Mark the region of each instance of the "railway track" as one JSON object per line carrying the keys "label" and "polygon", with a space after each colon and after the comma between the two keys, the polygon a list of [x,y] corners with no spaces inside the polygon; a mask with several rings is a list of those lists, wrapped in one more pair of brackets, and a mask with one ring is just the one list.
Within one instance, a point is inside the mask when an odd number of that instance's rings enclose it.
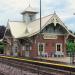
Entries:
{"label": "railway track", "polygon": [[[13,69],[16,68],[16,71],[17,69],[21,70],[23,72],[25,71],[25,72],[33,73],[29,75],[75,75],[75,73],[70,70],[73,70],[74,71],[74,68],[73,69],[70,67],[65,68],[64,66],[60,67],[54,65],[50,65],[50,64],[43,64],[42,62],[38,63],[37,62],[32,62],[29,60],[29,61],[24,61],[23,59],[22,60],[17,60],[17,58],[16,59],[11,59],[11,58],[2,58],[0,57],[0,63],[1,63],[1,65],[4,65],[4,64],[7,65],[8,67],[13,67]],[[23,75],[27,75],[27,74],[23,74]],[[16,75],[17,75],[17,74]],[[22,75],[22,74],[21,74]]]}

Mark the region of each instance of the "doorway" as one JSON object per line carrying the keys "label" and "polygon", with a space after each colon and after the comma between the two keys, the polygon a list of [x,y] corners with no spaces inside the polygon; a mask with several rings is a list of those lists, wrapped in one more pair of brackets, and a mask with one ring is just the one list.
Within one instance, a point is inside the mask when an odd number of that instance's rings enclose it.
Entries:
{"label": "doorway", "polygon": [[39,56],[45,52],[45,44],[43,43],[38,43],[38,54]]}

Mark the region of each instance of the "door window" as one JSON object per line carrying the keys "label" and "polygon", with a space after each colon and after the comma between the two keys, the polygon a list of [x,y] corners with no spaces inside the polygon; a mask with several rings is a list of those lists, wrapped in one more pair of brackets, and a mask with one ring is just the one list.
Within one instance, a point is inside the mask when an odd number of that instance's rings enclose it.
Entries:
{"label": "door window", "polygon": [[38,46],[38,53],[39,55],[43,53],[44,53],[44,43],[39,43]]}

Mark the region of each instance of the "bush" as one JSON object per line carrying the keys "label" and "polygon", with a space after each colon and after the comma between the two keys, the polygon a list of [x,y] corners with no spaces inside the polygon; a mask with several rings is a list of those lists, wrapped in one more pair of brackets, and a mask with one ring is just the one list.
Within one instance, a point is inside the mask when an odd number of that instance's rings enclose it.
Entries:
{"label": "bush", "polygon": [[0,54],[3,54],[4,50],[4,46],[2,42],[0,42]]}
{"label": "bush", "polygon": [[3,42],[0,42],[0,45],[3,45]]}

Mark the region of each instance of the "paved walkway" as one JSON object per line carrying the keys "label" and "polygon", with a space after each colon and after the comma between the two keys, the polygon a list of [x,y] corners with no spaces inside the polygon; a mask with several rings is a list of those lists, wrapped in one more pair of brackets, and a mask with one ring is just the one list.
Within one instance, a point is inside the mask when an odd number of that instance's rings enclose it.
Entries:
{"label": "paved walkway", "polygon": [[42,58],[48,60],[49,60],[62,62],[70,64],[72,59],[69,57],[51,57],[47,58]]}

